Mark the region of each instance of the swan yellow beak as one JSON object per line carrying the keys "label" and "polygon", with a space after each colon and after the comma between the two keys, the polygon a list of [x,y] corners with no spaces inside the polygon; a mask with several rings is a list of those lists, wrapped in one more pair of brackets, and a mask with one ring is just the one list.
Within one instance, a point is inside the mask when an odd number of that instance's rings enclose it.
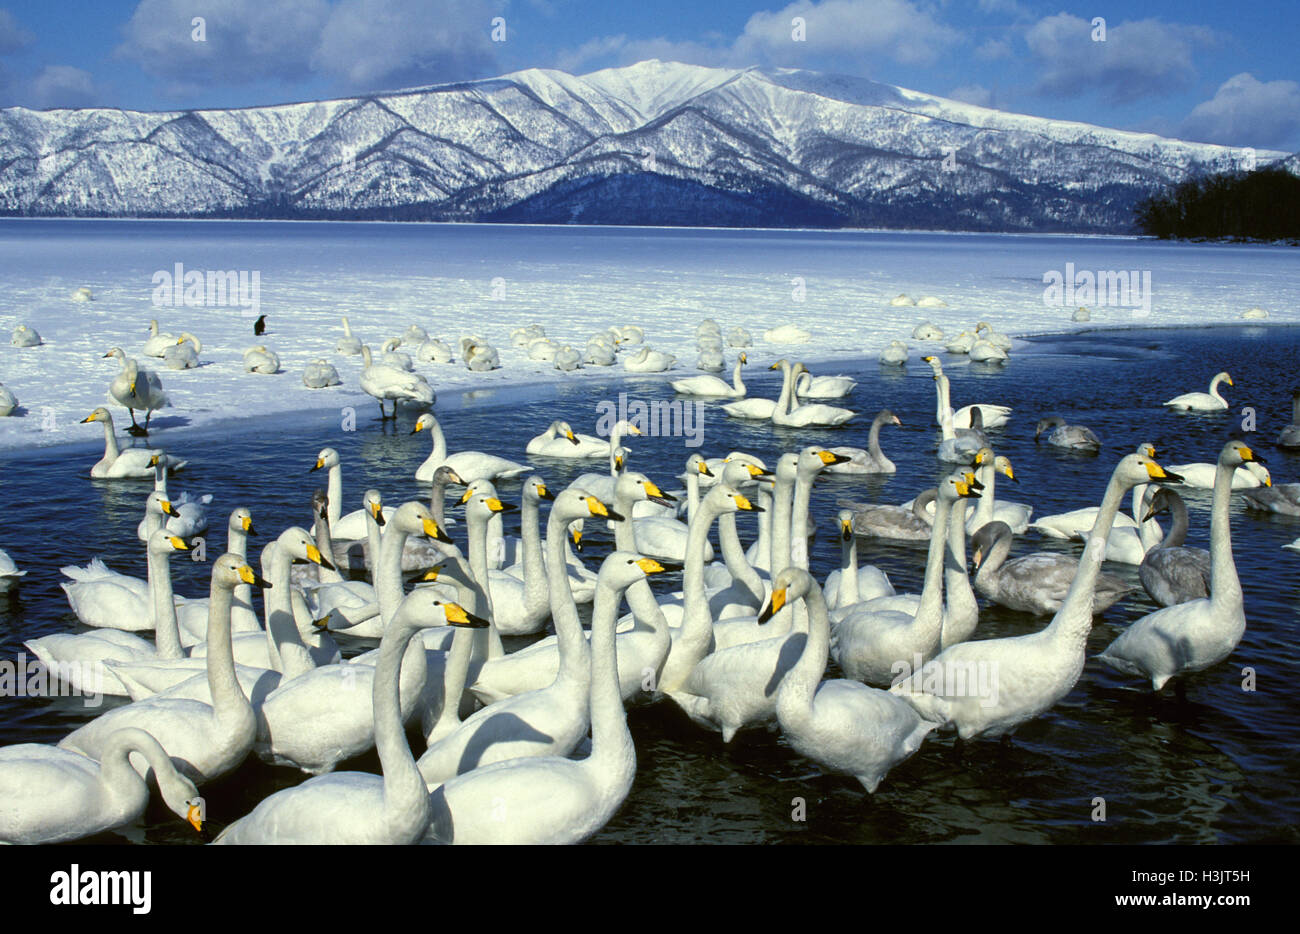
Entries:
{"label": "swan yellow beak", "polygon": [[978,569],[982,563],[983,557],[982,546],[977,546],[974,551],[972,557],[972,564],[974,569],[978,570]]}
{"label": "swan yellow beak", "polygon": [[775,614],[779,612],[785,605],[787,597],[787,591],[784,587],[772,591],[767,607],[763,609],[758,618],[759,624],[763,624],[771,620]]}
{"label": "swan yellow beak", "polygon": [[256,586],[262,589],[271,589],[272,585],[258,574],[249,565],[243,565],[238,570],[238,575],[244,583]]}
{"label": "swan yellow beak", "polygon": [[747,355],[742,352],[739,357],[741,364],[747,364]]}
{"label": "swan yellow beak", "polygon": [[624,458],[620,455],[615,455],[615,465],[616,469],[621,470],[624,464]]}
{"label": "swan yellow beak", "polygon": [[575,444],[578,444],[579,442],[572,430],[565,431],[566,438]]}
{"label": "swan yellow beak", "polygon": [[328,613],[323,617],[312,621],[312,626],[316,629],[322,631],[327,631],[332,614]]}
{"label": "swan yellow beak", "polygon": [[647,480],[643,482],[643,487],[648,495],[652,497],[664,497],[663,493],[658,486],[651,481]]}
{"label": "swan yellow beak", "polygon": [[651,558],[643,558],[636,561],[637,566],[647,575],[652,574],[665,572],[666,568],[659,562]]}
{"label": "swan yellow beak", "polygon": [[430,538],[445,543],[452,543],[453,540],[440,528],[434,519],[430,518],[424,518],[422,522],[424,534]]}
{"label": "swan yellow beak", "polygon": [[322,469],[324,466],[324,461],[322,458],[318,458],[316,461],[312,471]]}
{"label": "swan yellow beak", "polygon": [[609,517],[609,511],[605,504],[593,496],[587,496],[585,501],[591,515],[605,517]]}
{"label": "swan yellow beak", "polygon": [[428,569],[421,578],[422,581],[433,582],[437,582],[443,566],[441,564]]}
{"label": "swan yellow beak", "polygon": [[959,496],[966,498],[979,498],[980,494],[974,490],[972,484],[964,480],[958,480],[953,483]]}
{"label": "swan yellow beak", "polygon": [[751,464],[746,466],[751,478],[758,478],[771,475],[771,471]]}
{"label": "swan yellow beak", "polygon": [[738,493],[733,496],[739,510],[752,511],[765,511],[760,507],[754,505],[743,495]]}
{"label": "swan yellow beak", "polygon": [[186,551],[190,550],[188,544],[182,539],[176,536],[172,536],[168,538],[174,549],[180,551]]}
{"label": "swan yellow beak", "polygon": [[1179,475],[1166,470],[1153,460],[1148,460],[1144,465],[1151,479],[1166,482],[1180,482],[1183,478]]}
{"label": "swan yellow beak", "polygon": [[87,423],[96,421],[100,420],[100,416],[96,413],[92,413],[80,421],[83,423]]}
{"label": "swan yellow beak", "polygon": [[382,519],[382,503],[378,501],[374,501],[369,504],[371,515],[378,521]]}
{"label": "swan yellow beak", "polygon": [[705,476],[714,476],[707,463],[702,460],[698,463],[698,469],[699,473]]}
{"label": "swan yellow beak", "polygon": [[168,500],[160,500],[160,507],[164,514],[170,516],[174,517],[178,515]]}
{"label": "swan yellow beak", "polygon": [[985,458],[985,452],[982,448],[976,455],[973,462],[974,466],[980,466],[983,462]]}
{"label": "swan yellow beak", "polygon": [[1012,480],[1016,480],[1013,467],[1008,460],[1004,464],[999,466],[999,471]]}
{"label": "swan yellow beak", "polygon": [[817,451],[817,456],[822,460],[823,464],[828,466],[844,462],[851,459],[826,450]]}
{"label": "swan yellow beak", "polygon": [[130,381],[129,388],[130,391],[133,395],[136,391],[136,381]]}
{"label": "swan yellow beak", "polygon": [[779,363],[773,363],[769,368],[770,370],[774,370],[779,368]]}
{"label": "swan yellow beak", "polygon": [[473,494],[472,490],[467,489],[458,502],[462,505],[468,502],[472,498]]}
{"label": "swan yellow beak", "polygon": [[1226,381],[1230,387],[1235,385],[1230,375],[1226,377]]}
{"label": "swan yellow beak", "polygon": [[499,513],[505,511],[507,506],[498,499],[499,498],[492,497],[485,499],[485,503],[490,510],[495,513]]}
{"label": "swan yellow beak", "polygon": [[544,500],[551,500],[555,498],[549,491],[544,483],[538,483],[535,488],[538,497]]}
{"label": "swan yellow beak", "polygon": [[255,533],[252,523],[251,516],[246,516],[241,518],[241,525],[244,532],[250,535],[256,534]]}
{"label": "swan yellow beak", "polygon": [[843,541],[851,541],[853,535],[852,524],[852,520],[841,520],[841,533]]}
{"label": "swan yellow beak", "polygon": [[309,559],[314,563],[327,569],[333,569],[332,565],[328,560],[324,558],[319,549],[313,544],[309,544],[306,548],[306,553]]}
{"label": "swan yellow beak", "polygon": [[448,625],[472,628],[486,628],[490,625],[488,620],[471,614],[458,604],[454,603],[441,603]]}
{"label": "swan yellow beak", "polygon": [[202,809],[200,805],[196,804],[191,804],[187,810],[186,820],[197,832],[202,833]]}
{"label": "swan yellow beak", "polygon": [[582,530],[575,528],[571,530],[571,536],[574,546],[578,551],[582,551]]}
{"label": "swan yellow beak", "polygon": [[1243,461],[1250,462],[1264,463],[1264,459],[1258,455],[1249,447],[1243,444],[1238,449]]}

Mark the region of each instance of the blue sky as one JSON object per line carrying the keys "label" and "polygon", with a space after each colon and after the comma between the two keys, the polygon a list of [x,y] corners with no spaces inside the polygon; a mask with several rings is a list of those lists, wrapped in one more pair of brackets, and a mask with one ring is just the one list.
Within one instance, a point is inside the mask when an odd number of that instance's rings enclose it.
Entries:
{"label": "blue sky", "polygon": [[[1229,3],[1222,0],[1134,0],[1090,3],[1022,0],[808,0],[766,4],[731,0],[160,0],[0,0],[0,106],[109,106],[153,110],[258,105],[484,77],[529,67],[559,68],[577,73],[654,58],[720,67],[787,66],[846,73],[1007,110],[1241,146],[1300,151],[1300,4],[1292,0]],[[492,42],[492,20],[505,20],[505,41]],[[1094,41],[1094,17],[1105,19],[1105,41]],[[803,20],[803,42],[793,39],[795,17]],[[196,41],[195,16],[203,19],[202,41]]]}

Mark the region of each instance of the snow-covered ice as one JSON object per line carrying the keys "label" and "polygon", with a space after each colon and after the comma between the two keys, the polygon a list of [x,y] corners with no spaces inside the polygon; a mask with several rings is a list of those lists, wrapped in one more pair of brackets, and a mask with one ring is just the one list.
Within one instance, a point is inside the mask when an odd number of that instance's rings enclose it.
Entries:
{"label": "snow-covered ice", "polygon": [[[679,358],[662,380],[695,373],[697,324],[708,316],[724,331],[741,325],[756,337],[748,355],[754,372],[786,354],[833,371],[835,358],[873,358],[895,338],[911,345],[914,363],[943,344],[914,341],[910,333],[921,320],[931,320],[951,336],[983,319],[1014,335],[1114,326],[1165,326],[1239,322],[1243,310],[1265,308],[1271,323],[1300,321],[1300,267],[1293,248],[1252,245],[1171,244],[1128,238],[837,231],[783,231],[284,222],[0,220],[0,334],[26,322],[40,332],[42,345],[23,349],[0,341],[0,382],[20,400],[17,417],[0,418],[0,447],[95,441],[102,429],[78,421],[103,403],[119,365],[102,354],[115,345],[159,373],[173,407],[157,413],[150,443],[166,447],[169,426],[210,425],[225,419],[354,406],[369,418],[376,403],[359,389],[360,357],[335,354],[343,314],[373,351],[414,323],[458,349],[461,335],[478,336],[498,348],[502,367],[473,373],[463,364],[414,363],[439,394],[538,382],[604,380],[625,375],[621,364],[563,372],[511,344],[511,329],[539,323],[552,340],[582,350],[591,335],[612,325],[640,325],[647,345]],[[154,305],[154,275],[179,263],[187,270],[257,273],[268,333],[257,338],[243,308]],[[1082,301],[1046,306],[1044,276],[1076,270],[1150,272],[1151,312]],[[152,317],[166,333],[193,332],[204,344],[198,368],[174,371],[140,354]],[[242,353],[259,344],[279,354],[282,370],[277,376],[245,372]],[[314,391],[302,384],[303,369],[318,358],[336,366],[343,385]],[[763,332],[792,324],[811,332],[806,343],[779,346],[761,340]],[[898,294],[938,297],[947,307],[893,306]],[[1092,320],[1084,326],[1071,320],[1078,304],[1089,304]],[[123,409],[111,405],[119,430],[130,422]],[[89,286],[94,301],[74,301],[74,292]]]}

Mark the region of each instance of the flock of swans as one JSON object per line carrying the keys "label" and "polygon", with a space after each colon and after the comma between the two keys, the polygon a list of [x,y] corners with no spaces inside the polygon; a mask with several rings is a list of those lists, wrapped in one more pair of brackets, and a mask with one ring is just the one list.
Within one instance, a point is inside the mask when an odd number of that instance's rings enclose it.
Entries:
{"label": "flock of swans", "polygon": [[[981,402],[954,409],[940,358],[930,354],[943,479],[902,506],[843,502],[837,516],[841,566],[820,582],[809,567],[814,482],[822,473],[894,473],[879,432],[902,421],[887,409],[872,420],[864,448],[810,444],[788,451],[688,457],[673,493],[634,467],[641,429],[621,420],[607,437],[581,434],[555,420],[517,452],[452,451],[438,417],[422,412],[409,433],[428,438],[432,450],[413,475],[430,499],[387,504],[380,490],[347,491],[341,455],[327,447],[303,465],[327,480],[311,499],[311,523],[276,533],[253,562],[254,514],[244,506],[231,512],[206,596],[175,593],[168,564],[208,524],[204,501],[169,493],[168,478],[187,462],[158,449],[120,446],[106,407],[83,419],[104,424],[105,450],[91,477],[153,479],[136,535],[145,554],[144,578],[110,568],[101,560],[63,568],[68,604],[87,631],[30,638],[25,646],[75,687],[128,698],[51,745],[24,744],[0,748],[0,842],[27,843],[76,839],[138,819],[154,786],[166,807],[202,831],[201,789],[253,757],[314,776],[228,819],[215,843],[575,843],[594,835],[623,805],[637,770],[626,706],[666,702],[726,743],[745,728],[776,727],[795,751],[872,792],[936,730],[954,730],[961,741],[1005,736],[1065,698],[1081,677],[1092,619],[1134,590],[1102,566],[1105,561],[1136,564],[1144,588],[1162,608],[1133,622],[1097,658],[1154,688],[1224,661],[1244,635],[1243,595],[1232,556],[1229,499],[1240,488],[1260,510],[1300,512],[1300,483],[1274,487],[1260,456],[1242,441],[1225,443],[1212,463],[1163,466],[1150,443],[1117,460],[1100,504],[1032,521],[1032,506],[998,498],[999,476],[1015,481],[1012,462],[995,452],[987,431],[1011,424],[1010,408]],[[800,361],[777,360],[783,382],[777,400],[748,396],[740,350],[729,382],[712,374],[673,380],[676,393],[717,399],[728,416],[792,428],[841,426],[858,413],[821,401],[846,398],[856,385],[850,376],[813,376]],[[398,347],[414,344],[419,360],[451,360],[450,348],[414,327],[374,357],[345,322],[337,353],[363,356],[362,384],[396,420],[398,399],[431,405],[433,393]],[[898,593],[883,570],[858,563],[859,540],[924,542],[927,554],[919,593]],[[159,408],[157,379],[114,348],[122,368],[109,393],[132,413]],[[978,598],[1051,620],[1027,636],[980,639]],[[1177,484],[1213,489],[1209,551],[1186,547],[1188,515]],[[1034,440],[1093,455],[1101,443],[1091,430],[1052,415],[1037,423]],[[1005,361],[1010,342],[982,322],[945,349],[985,361]],[[591,461],[594,469],[558,490],[518,457]],[[1016,538],[1029,530],[1084,543],[1078,558],[1052,551],[1009,557]],[[611,528],[614,548],[593,571],[577,552],[585,525]],[[587,359],[643,345],[641,329],[612,328],[587,344]],[[511,338],[562,369],[573,356],[532,327]],[[1164,404],[1177,410],[1222,411],[1221,372],[1206,393],[1187,393]],[[144,351],[200,353],[198,339],[159,334],[155,323]],[[468,367],[491,368],[496,352],[486,341],[466,337],[460,354]],[[383,774],[335,771],[341,762],[375,748]],[[701,364],[718,360],[723,337],[714,322],[699,332]],[[278,370],[276,355],[259,346],[245,354],[250,372]],[[453,539],[445,513],[448,495],[464,508],[463,539]],[[379,639],[378,648],[344,659],[339,639]],[[507,654],[501,637],[541,634],[554,633]],[[758,536],[742,541],[736,518],[755,513]],[[630,371],[657,365],[644,346],[627,360]],[[504,536],[501,514],[519,511],[520,537]],[[0,551],[0,576],[12,582],[24,573]],[[681,591],[655,586],[664,572],[681,570]],[[518,502],[507,502],[496,485],[522,481]],[[1300,425],[1291,424],[1278,443],[1300,446]],[[728,345],[748,347],[749,334],[733,328]],[[408,727],[423,735],[418,757],[408,741]],[[913,338],[942,340],[926,322]],[[993,691],[967,674],[991,672]],[[1155,517],[1172,515],[1168,536]],[[578,612],[590,604],[589,631]]]}

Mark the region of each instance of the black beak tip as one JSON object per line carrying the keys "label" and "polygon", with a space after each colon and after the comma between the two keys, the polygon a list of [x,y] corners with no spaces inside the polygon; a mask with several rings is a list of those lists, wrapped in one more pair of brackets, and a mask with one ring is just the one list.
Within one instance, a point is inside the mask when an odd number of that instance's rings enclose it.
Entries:
{"label": "black beak tip", "polygon": [[382,527],[386,524],[386,520],[381,512],[375,516],[375,520],[377,524]]}
{"label": "black beak tip", "polygon": [[322,554],[320,561],[320,566],[328,570],[335,570],[335,566],[326,558]]}
{"label": "black beak tip", "polygon": [[1166,470],[1165,475],[1161,480],[1161,482],[1177,483],[1181,483],[1184,481],[1184,477],[1171,471]]}
{"label": "black beak tip", "polygon": [[607,509],[607,517],[613,521],[624,521],[626,517],[620,513],[612,509]]}

